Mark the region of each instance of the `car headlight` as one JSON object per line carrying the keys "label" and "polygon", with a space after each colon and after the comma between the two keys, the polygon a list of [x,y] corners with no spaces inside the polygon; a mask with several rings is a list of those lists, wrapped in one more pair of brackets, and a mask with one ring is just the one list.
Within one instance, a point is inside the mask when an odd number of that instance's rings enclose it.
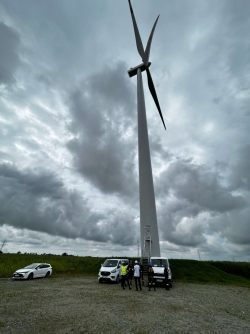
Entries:
{"label": "car headlight", "polygon": [[111,273],[115,273],[116,271],[116,269],[115,269],[111,271]]}

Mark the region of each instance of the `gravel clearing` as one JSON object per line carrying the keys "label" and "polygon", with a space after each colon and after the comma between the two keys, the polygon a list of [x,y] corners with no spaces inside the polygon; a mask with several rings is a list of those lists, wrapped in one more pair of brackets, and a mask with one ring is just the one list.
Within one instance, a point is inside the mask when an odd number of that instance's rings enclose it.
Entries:
{"label": "gravel clearing", "polygon": [[205,333],[239,333],[250,334],[250,289],[237,287],[175,283],[171,290],[167,291],[160,287],[156,287],[156,291],[150,291],[145,287],[140,291],[136,291],[133,283],[132,290],[122,290],[120,284],[99,284],[96,277],[87,276],[82,278],[68,277],[41,279],[37,279],[29,281],[14,281],[10,279],[0,279],[0,334],[19,333],[63,333],[101,333],[112,332],[121,334],[180,333],[200,334]]}

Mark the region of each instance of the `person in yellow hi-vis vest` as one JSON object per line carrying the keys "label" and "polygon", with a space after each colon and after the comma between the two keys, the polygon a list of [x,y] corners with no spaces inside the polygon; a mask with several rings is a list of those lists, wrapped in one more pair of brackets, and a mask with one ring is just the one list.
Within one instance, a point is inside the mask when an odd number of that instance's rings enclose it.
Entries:
{"label": "person in yellow hi-vis vest", "polygon": [[129,281],[127,275],[127,268],[125,262],[122,262],[121,273],[121,286],[124,290],[127,285],[126,286],[126,281],[130,290],[131,289]]}

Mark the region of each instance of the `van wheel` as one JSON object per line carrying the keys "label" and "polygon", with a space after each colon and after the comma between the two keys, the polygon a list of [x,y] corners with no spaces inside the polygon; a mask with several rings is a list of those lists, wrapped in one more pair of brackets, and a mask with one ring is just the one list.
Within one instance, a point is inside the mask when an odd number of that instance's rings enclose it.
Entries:
{"label": "van wheel", "polygon": [[99,279],[99,283],[101,284],[102,283],[102,279]]}
{"label": "van wheel", "polygon": [[116,279],[116,284],[119,284],[120,281],[119,274]]}

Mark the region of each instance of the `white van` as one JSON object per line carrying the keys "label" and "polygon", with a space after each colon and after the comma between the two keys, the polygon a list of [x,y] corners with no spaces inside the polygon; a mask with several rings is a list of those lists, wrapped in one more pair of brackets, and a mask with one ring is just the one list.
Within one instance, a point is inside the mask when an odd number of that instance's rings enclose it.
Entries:
{"label": "white van", "polygon": [[[164,284],[168,283],[170,288],[172,287],[172,274],[170,265],[168,259],[165,257],[151,257],[151,264],[154,271],[154,277],[153,279],[156,284]],[[167,282],[164,275],[164,266],[165,264],[168,270],[168,277]]]}
{"label": "white van", "polygon": [[110,282],[119,283],[121,276],[121,270],[122,262],[125,262],[127,266],[129,262],[129,260],[127,259],[106,259],[104,263],[102,265],[99,271],[98,275],[98,279],[99,283],[106,282]]}

